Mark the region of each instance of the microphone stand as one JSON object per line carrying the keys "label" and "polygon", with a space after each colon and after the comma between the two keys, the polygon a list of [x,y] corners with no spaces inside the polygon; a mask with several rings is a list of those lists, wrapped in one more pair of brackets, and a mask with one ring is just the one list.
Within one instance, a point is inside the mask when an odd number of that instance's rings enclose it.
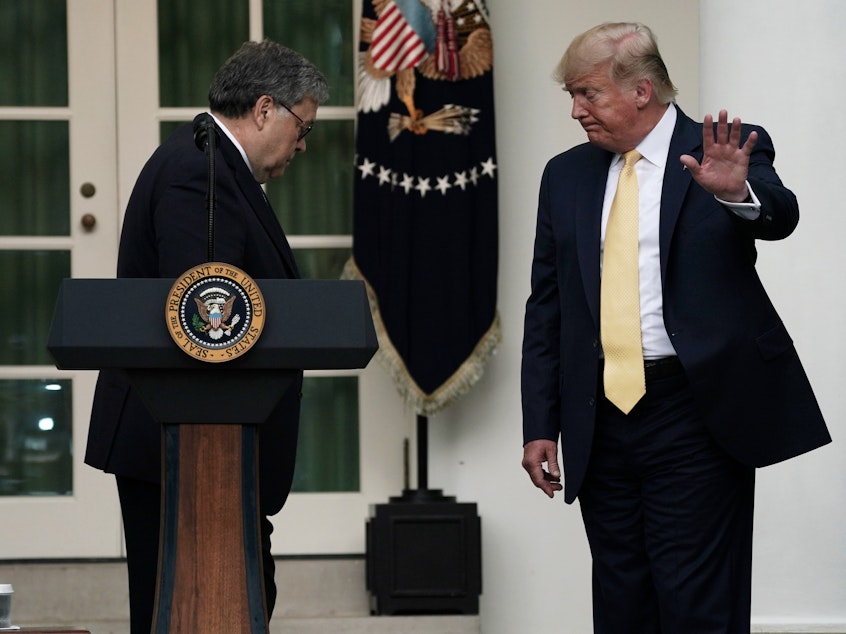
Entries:
{"label": "microphone stand", "polygon": [[195,118],[193,124],[195,145],[200,149],[204,151],[208,159],[208,180],[206,201],[208,214],[208,237],[207,262],[215,261],[214,255],[215,233],[216,190],[215,176],[216,174],[215,159],[217,142],[219,138],[219,134],[214,124],[213,118],[207,113],[202,113]]}

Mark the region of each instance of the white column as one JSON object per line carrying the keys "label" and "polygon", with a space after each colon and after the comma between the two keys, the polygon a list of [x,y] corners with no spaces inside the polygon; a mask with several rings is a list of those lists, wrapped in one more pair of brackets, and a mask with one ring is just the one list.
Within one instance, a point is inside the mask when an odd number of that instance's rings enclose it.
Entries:
{"label": "white column", "polygon": [[795,233],[783,243],[758,243],[758,268],[774,302],[793,337],[835,439],[834,444],[810,454],[758,472],[753,593],[753,631],[786,631],[789,624],[797,626],[789,631],[846,632],[846,512],[846,445],[836,442],[846,436],[846,414],[844,309],[846,305],[846,250],[839,244],[846,231],[843,159],[846,125],[843,109],[846,102],[846,3],[839,0],[701,0],[701,114],[716,113],[722,108],[745,121],[761,124],[772,134],[777,154],[775,165],[784,183],[798,195],[802,217]]}

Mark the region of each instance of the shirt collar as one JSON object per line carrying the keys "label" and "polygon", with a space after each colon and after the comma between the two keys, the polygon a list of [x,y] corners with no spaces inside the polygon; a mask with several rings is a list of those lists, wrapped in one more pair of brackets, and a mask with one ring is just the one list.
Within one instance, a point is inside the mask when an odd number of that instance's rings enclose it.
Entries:
{"label": "shirt collar", "polygon": [[[677,118],[677,110],[673,103],[669,103],[665,113],[656,125],[636,148],[644,158],[653,164],[661,168],[665,168],[669,149]],[[617,155],[611,164],[615,164],[622,160],[622,155]]]}
{"label": "shirt collar", "polygon": [[253,172],[251,164],[244,149],[227,127],[212,113],[209,113],[216,123],[238,150],[252,175]]}

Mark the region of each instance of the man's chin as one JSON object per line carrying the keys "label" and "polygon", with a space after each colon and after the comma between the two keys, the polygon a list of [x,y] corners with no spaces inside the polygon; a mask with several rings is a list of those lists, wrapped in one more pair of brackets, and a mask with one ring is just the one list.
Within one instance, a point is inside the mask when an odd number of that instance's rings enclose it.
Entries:
{"label": "man's chin", "polygon": [[598,130],[587,131],[588,142],[600,148],[613,152],[617,152],[610,140]]}

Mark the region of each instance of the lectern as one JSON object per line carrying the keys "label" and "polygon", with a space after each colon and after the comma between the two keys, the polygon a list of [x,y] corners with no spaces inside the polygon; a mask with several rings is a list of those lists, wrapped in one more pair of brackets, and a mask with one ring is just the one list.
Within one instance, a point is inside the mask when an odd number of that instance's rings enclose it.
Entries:
{"label": "lectern", "polygon": [[257,494],[257,430],[301,369],[346,369],[366,367],[378,346],[364,285],[356,280],[256,280],[264,299],[265,319],[260,337],[250,349],[225,363],[205,364],[178,346],[165,324],[165,308],[173,279],[66,279],[61,285],[47,346],[59,369],[124,368],[154,418],[163,426],[163,510],[157,603],[153,626],[156,633],[210,634],[239,632],[257,634],[268,632],[264,601]]}

